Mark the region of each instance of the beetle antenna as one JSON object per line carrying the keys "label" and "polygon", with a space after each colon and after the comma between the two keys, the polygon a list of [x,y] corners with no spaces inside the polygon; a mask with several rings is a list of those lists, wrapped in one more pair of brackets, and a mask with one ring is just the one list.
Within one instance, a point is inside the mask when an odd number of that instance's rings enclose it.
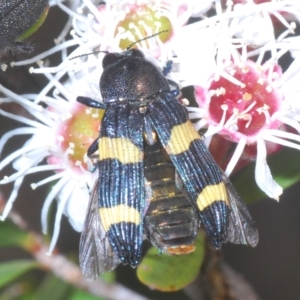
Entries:
{"label": "beetle antenna", "polygon": [[159,32],[152,35],[148,36],[144,38],[134,42],[127,47],[126,50],[129,50],[131,47],[140,42],[154,37],[163,33],[168,32],[168,30],[163,30]]}
{"label": "beetle antenna", "polygon": [[76,56],[73,57],[68,60],[73,60],[73,59],[81,57],[90,55],[100,53],[104,53],[108,54],[110,52],[106,51],[94,51],[96,52],[86,53],[88,54],[83,54]]}
{"label": "beetle antenna", "polygon": [[[168,30],[163,30],[159,32],[152,35],[148,36],[144,38],[134,42],[127,47],[126,50],[129,50],[131,47],[140,42],[154,37],[163,33],[168,32]],[[106,51],[97,51],[89,53],[76,56],[73,57],[68,60],[73,60],[73,59],[81,57],[90,55],[100,53],[104,53],[108,54],[110,52]]]}

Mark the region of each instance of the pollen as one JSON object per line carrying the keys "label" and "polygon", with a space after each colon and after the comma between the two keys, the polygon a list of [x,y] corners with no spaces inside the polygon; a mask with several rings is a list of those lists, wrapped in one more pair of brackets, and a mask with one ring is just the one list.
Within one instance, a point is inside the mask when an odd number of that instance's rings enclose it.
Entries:
{"label": "pollen", "polygon": [[33,183],[31,184],[30,185],[33,191],[34,190],[37,188],[37,184]]}
{"label": "pollen", "polygon": [[76,161],[75,164],[75,166],[81,166],[82,164],[82,162],[80,161]]}
{"label": "pollen", "polygon": [[247,93],[243,94],[243,100],[248,101],[252,99],[252,95],[246,92]]}
{"label": "pollen", "polygon": [[266,89],[267,93],[271,93],[272,92],[272,88],[269,84],[267,87],[266,85]]}
{"label": "pollen", "polygon": [[264,80],[261,76],[257,81],[258,84],[263,85],[265,81]]}
{"label": "pollen", "polygon": [[[74,155],[74,153],[75,153],[73,149],[68,149],[67,153],[70,155]],[[75,165],[76,165],[76,164],[75,163]]]}
{"label": "pollen", "polygon": [[224,87],[220,87],[220,88],[216,90],[216,96],[225,95],[226,93],[226,91]]}
{"label": "pollen", "polygon": [[186,106],[188,106],[190,103],[188,99],[186,98],[182,98],[181,101],[182,104]]}
{"label": "pollen", "polygon": [[249,72],[249,68],[244,66],[242,69],[243,74],[244,73],[248,73]]}

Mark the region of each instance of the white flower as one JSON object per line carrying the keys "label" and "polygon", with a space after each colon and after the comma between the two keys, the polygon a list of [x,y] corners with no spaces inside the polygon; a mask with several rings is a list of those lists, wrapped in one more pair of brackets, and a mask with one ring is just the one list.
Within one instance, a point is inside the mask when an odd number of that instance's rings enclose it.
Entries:
{"label": "white flower", "polygon": [[[183,85],[196,85],[196,97],[200,108],[189,108],[191,119],[200,119],[195,125],[196,129],[207,128],[205,135],[209,145],[210,138],[217,133],[237,144],[236,150],[228,164],[225,173],[230,175],[242,154],[247,150],[245,146],[256,144],[256,153],[251,153],[256,159],[255,179],[258,185],[268,196],[278,200],[283,190],[273,179],[269,168],[267,164],[266,157],[271,148],[269,142],[294,148],[299,149],[300,133],[298,102],[296,100],[299,96],[299,62],[296,58],[286,72],[282,73],[278,60],[285,52],[295,49],[296,38],[288,38],[288,44],[282,34],[276,40],[273,33],[274,29],[272,23],[269,24],[269,31],[266,35],[258,30],[262,9],[274,12],[278,8],[288,12],[292,8],[285,1],[281,1],[278,5],[274,3],[266,3],[262,6],[254,4],[244,5],[235,10],[218,14],[214,19],[200,21],[182,28],[179,34],[180,38],[175,48],[181,68],[184,72],[183,77]],[[241,22],[247,22],[248,17],[252,19],[253,23],[249,29],[240,30],[241,26],[236,26],[240,31],[232,30],[233,22],[237,22],[239,12]],[[292,126],[298,133],[296,134],[287,132],[284,125]],[[257,49],[248,51],[248,43],[260,45]],[[258,43],[254,31],[262,34]],[[272,36],[270,40],[264,40],[263,36],[269,36],[272,31]],[[299,5],[294,4],[293,8],[296,15]],[[191,50],[187,56],[184,49],[181,45]],[[268,59],[264,58],[267,52],[272,56]],[[256,12],[258,20],[252,17]],[[268,22],[272,22],[269,15]],[[242,25],[249,28],[249,24]],[[252,35],[251,42],[248,38]]]}
{"label": "white flower", "polygon": [[[89,171],[87,165],[88,161],[85,154],[90,143],[97,137],[99,128],[99,115],[93,115],[91,111],[80,105],[75,101],[76,93],[70,97],[55,99],[46,95],[38,105],[31,100],[37,99],[39,95],[28,95],[20,96],[13,93],[0,85],[0,90],[6,97],[0,98],[0,102],[17,102],[27,110],[36,120],[16,115],[0,110],[0,114],[20,122],[26,126],[11,130],[2,136],[0,144],[0,153],[8,140],[18,135],[27,135],[31,136],[21,149],[15,151],[0,161],[0,170],[11,163],[16,172],[1,179],[0,184],[6,184],[14,182],[13,190],[1,217],[2,221],[6,218],[18,194],[19,189],[26,175],[46,171],[54,171],[53,175],[30,185],[33,189],[50,182],[55,182],[50,192],[46,198],[42,212],[42,230],[47,233],[47,215],[50,204],[56,198],[58,202],[58,208],[55,220],[54,232],[49,251],[51,252],[55,245],[58,236],[62,214],[66,215],[74,229],[78,231],[82,230],[90,192],[97,176]],[[47,108],[42,107],[41,102],[47,103]],[[79,86],[85,84],[80,82]]]}
{"label": "white flower", "polygon": [[295,19],[299,19],[300,7],[300,3],[296,1],[270,1],[257,4],[250,1],[245,1],[242,3],[234,4],[234,0],[227,8],[232,10],[236,17],[230,19],[229,24],[229,29],[231,33],[231,36],[235,36],[244,40],[249,45],[256,47],[267,45],[269,43],[274,43],[276,39],[274,27],[274,22],[281,24],[286,28],[278,39],[280,40],[289,33],[293,33],[296,25],[294,21],[290,23],[288,19],[294,18]]}

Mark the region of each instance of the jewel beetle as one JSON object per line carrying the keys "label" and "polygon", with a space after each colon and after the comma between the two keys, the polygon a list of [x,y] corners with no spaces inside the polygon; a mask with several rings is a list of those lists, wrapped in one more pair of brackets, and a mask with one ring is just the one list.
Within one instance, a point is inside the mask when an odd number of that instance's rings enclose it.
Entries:
{"label": "jewel beetle", "polygon": [[229,180],[213,159],[202,138],[194,128],[189,119],[186,107],[178,101],[179,87],[175,82],[168,80],[156,66],[145,58],[142,52],[136,49],[128,49],[122,53],[107,53],[103,60],[103,71],[100,81],[100,90],[104,103],[85,97],[78,97],[77,101],[89,107],[105,110],[98,139],[94,141],[88,150],[89,157],[98,151],[99,155],[97,165],[99,177],[92,193],[80,241],[79,258],[82,271],[87,278],[95,279],[99,274],[113,269],[120,263],[136,266],[140,263],[142,243],[145,237],[162,252],[172,255],[188,254],[195,249],[194,243],[199,227],[203,226],[210,241],[217,250],[222,244],[228,242],[255,246],[258,242],[258,233],[247,208]]}

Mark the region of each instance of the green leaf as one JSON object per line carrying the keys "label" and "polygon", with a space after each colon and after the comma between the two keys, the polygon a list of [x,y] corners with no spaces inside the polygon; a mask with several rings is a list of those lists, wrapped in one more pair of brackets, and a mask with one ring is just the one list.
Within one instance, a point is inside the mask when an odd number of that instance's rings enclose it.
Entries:
{"label": "green leaf", "polygon": [[[289,187],[294,184],[300,180],[300,151],[295,149],[284,147],[281,151],[268,157],[267,161],[274,179],[277,183],[285,189]],[[254,175],[255,169],[255,165],[256,164],[252,163],[233,180],[233,183],[239,193],[246,203],[251,203],[262,199],[267,197],[259,188],[256,183]]]}
{"label": "green leaf", "polygon": [[85,291],[81,290],[75,290],[68,299],[69,300],[105,300],[104,298],[100,297],[100,298],[96,296],[92,295]]}
{"label": "green leaf", "polygon": [[32,244],[32,239],[31,235],[24,231],[19,228],[9,220],[0,223],[0,247],[17,246],[21,247],[25,249],[26,249],[28,245]]}
{"label": "green leaf", "polygon": [[111,272],[107,272],[100,275],[101,280],[102,280],[107,283],[114,283],[116,280],[116,275],[115,271],[109,271]]}
{"label": "green leaf", "polygon": [[12,261],[6,262],[0,264],[0,288],[16,279],[17,278],[24,273],[32,269],[39,267],[38,263],[36,261],[30,260],[16,260]]}
{"label": "green leaf", "polygon": [[[73,287],[73,291],[69,297],[68,300],[107,300],[104,298],[95,296],[86,291],[74,288]],[[101,280],[102,280],[107,283],[112,283],[116,281],[116,276],[115,271],[110,271],[112,272],[107,272],[100,275]]]}
{"label": "green leaf", "polygon": [[158,255],[158,251],[157,248],[151,247],[137,269],[137,275],[140,281],[152,289],[156,289],[162,291],[176,291],[182,289],[194,280],[198,273],[204,257],[204,238],[202,234],[199,234],[195,243],[196,250],[190,254],[180,256]]}
{"label": "green leaf", "polygon": [[27,288],[22,285],[24,284],[20,283],[15,283],[17,284],[11,284],[7,290],[0,294],[0,300],[32,300],[33,292],[34,291],[27,291]]}
{"label": "green leaf", "polygon": [[33,34],[43,23],[45,20],[49,10],[49,6],[47,6],[37,21],[26,31],[19,37],[18,37],[17,41],[22,41]]}
{"label": "green leaf", "polygon": [[[33,292],[31,291],[25,294],[22,294],[21,296],[16,299],[20,300],[32,300],[33,298]],[[2,300],[1,298],[0,300]]]}
{"label": "green leaf", "polygon": [[67,283],[59,279],[52,274],[47,274],[46,278],[44,280],[40,286],[38,288],[31,300],[64,300],[68,299],[68,295],[71,290],[71,286]]}

